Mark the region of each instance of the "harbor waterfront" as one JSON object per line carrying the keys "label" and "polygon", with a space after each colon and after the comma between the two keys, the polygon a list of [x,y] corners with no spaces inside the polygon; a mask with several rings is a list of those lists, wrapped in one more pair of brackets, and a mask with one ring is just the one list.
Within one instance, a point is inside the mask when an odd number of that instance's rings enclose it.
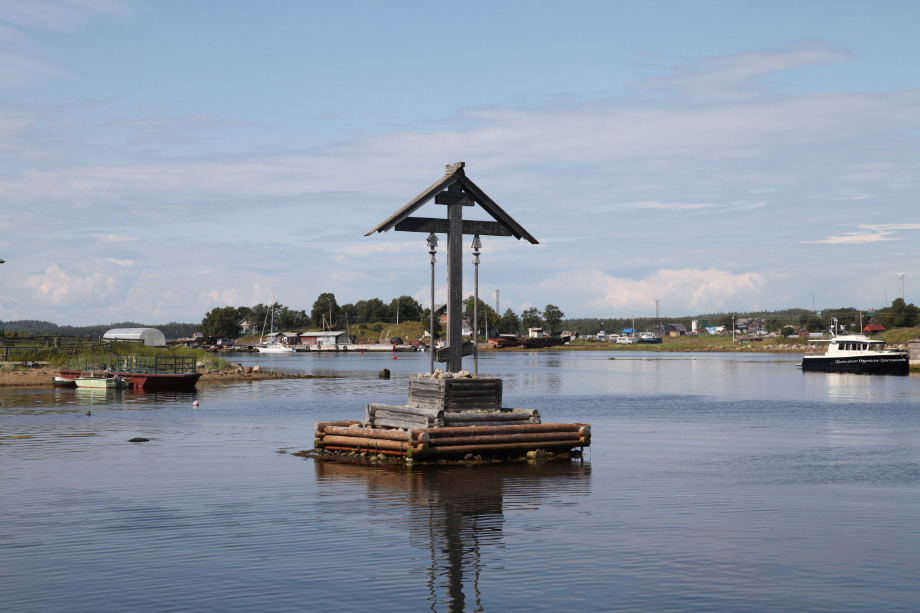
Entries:
{"label": "harbor waterfront", "polygon": [[[369,402],[404,403],[409,377],[428,370],[428,354],[229,354],[231,362],[307,377],[216,383],[204,379],[190,392],[24,387],[0,387],[0,598],[7,610],[54,611],[140,610],[543,611],[735,610],[776,611],[912,610],[920,599],[920,410],[920,378],[801,372],[801,355],[722,353],[656,353],[622,350],[582,352],[493,352],[480,355],[479,372],[503,379],[504,406],[537,410],[550,421],[592,423],[593,441],[582,462],[488,466],[374,466],[316,462],[292,455],[312,447],[315,421],[360,418]],[[377,377],[382,367],[391,370],[390,380]]]}

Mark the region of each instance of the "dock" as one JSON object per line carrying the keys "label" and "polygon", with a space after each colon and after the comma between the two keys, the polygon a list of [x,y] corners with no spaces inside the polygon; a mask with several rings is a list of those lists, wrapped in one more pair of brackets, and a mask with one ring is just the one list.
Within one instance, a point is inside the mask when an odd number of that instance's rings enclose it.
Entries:
{"label": "dock", "polygon": [[370,403],[366,405],[364,419],[316,423],[314,445],[318,459],[372,462],[442,463],[452,461],[479,462],[569,459],[582,456],[584,448],[590,446],[591,430],[587,423],[543,423],[538,410],[501,407],[502,381],[496,378],[471,378],[468,373],[458,376],[437,372],[433,374],[410,376],[409,401],[404,405]]}

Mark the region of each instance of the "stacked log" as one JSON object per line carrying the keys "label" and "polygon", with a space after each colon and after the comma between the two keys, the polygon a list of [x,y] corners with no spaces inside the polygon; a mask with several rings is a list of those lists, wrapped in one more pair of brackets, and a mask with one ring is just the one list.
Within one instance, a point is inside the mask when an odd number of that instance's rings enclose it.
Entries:
{"label": "stacked log", "polygon": [[316,426],[316,447],[330,451],[349,452],[364,454],[411,457],[421,459],[461,458],[470,455],[522,455],[539,450],[550,451],[558,453],[590,445],[590,426],[586,424],[535,424],[525,423],[507,426],[481,426],[437,427],[405,430],[380,427],[367,427],[357,422],[321,423]]}
{"label": "stacked log", "polygon": [[368,426],[411,429],[452,426],[497,426],[531,424],[541,424],[539,411],[531,409],[503,408],[496,410],[487,410],[479,409],[460,412],[447,411],[439,409],[377,403],[369,403],[366,409],[366,422]]}
{"label": "stacked log", "polygon": [[366,408],[366,423],[372,427],[383,427],[409,429],[413,429],[444,426],[444,411],[439,409],[414,407],[406,405],[392,405],[380,403],[369,403]]}
{"label": "stacked log", "polygon": [[421,452],[427,449],[427,443],[430,438],[425,432],[384,428],[368,428],[355,421],[348,422],[316,423],[315,447],[331,451],[339,451],[361,453],[367,453],[406,457],[416,451]]}
{"label": "stacked log", "polygon": [[540,424],[541,420],[539,411],[532,409],[504,408],[497,410],[469,410],[461,412],[444,412],[444,426],[466,427],[479,426],[511,426],[529,424]]}
{"label": "stacked log", "polygon": [[495,378],[468,378],[454,377],[444,378],[421,375],[410,375],[408,405],[413,407],[438,409],[446,411],[459,411],[479,409],[500,409],[502,405],[502,380]]}
{"label": "stacked log", "polygon": [[539,449],[557,451],[569,450],[590,445],[590,426],[586,424],[525,424],[510,426],[484,426],[431,428],[425,432],[430,436],[426,455],[443,456],[505,452],[515,452],[522,453]]}

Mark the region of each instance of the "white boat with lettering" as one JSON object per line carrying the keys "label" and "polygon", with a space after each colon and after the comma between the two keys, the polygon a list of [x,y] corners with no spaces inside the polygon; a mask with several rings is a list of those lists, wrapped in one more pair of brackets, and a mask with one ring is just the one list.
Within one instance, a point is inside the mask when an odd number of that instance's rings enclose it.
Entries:
{"label": "white boat with lettering", "polygon": [[868,374],[882,374],[905,375],[909,374],[909,357],[906,351],[886,349],[886,343],[879,339],[873,339],[861,334],[836,336],[830,339],[826,353],[803,356],[801,366],[803,371],[834,372]]}

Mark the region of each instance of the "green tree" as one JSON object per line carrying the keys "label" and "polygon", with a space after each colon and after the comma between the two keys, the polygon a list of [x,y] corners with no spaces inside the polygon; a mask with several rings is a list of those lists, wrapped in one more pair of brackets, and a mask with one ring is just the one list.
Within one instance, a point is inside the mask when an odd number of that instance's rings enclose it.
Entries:
{"label": "green tree", "polygon": [[543,312],[543,319],[546,325],[549,329],[551,335],[554,333],[564,317],[564,313],[556,306],[551,304],[547,304]]}
{"label": "green tree", "polygon": [[537,308],[532,307],[522,311],[522,327],[525,331],[530,328],[541,327],[543,324],[540,312]]}
{"label": "green tree", "polygon": [[822,323],[821,319],[815,316],[808,319],[805,324],[805,330],[808,332],[817,332],[822,330]]}
{"label": "green tree", "polygon": [[360,300],[354,304],[357,318],[356,321],[360,323],[371,323],[385,321],[388,319],[388,307],[378,298],[373,298],[368,300]]}
{"label": "green tree", "polygon": [[235,307],[229,306],[224,307],[216,307],[207,313],[198,328],[199,331],[206,336],[213,337],[222,337],[234,339],[240,335],[240,310]]}
{"label": "green tree", "polygon": [[279,305],[276,309],[275,314],[275,326],[277,330],[285,330],[289,331],[298,330],[303,331],[311,326],[311,317],[303,310],[295,310],[288,307]]}
{"label": "green tree", "polygon": [[335,323],[338,319],[340,314],[340,310],[333,293],[323,293],[315,300],[310,316],[313,326],[319,328],[324,325],[331,330],[335,327]]}
{"label": "green tree", "polygon": [[[478,317],[479,321],[477,326],[475,326],[478,332],[482,332],[488,336],[490,330],[495,328],[500,318],[491,306],[486,303],[480,298],[478,301]],[[464,302],[465,315],[472,321],[474,311],[474,298],[471,294]],[[482,328],[485,324],[485,329]]]}
{"label": "green tree", "polygon": [[407,321],[418,321],[421,317],[423,310],[420,304],[413,298],[407,295],[404,295],[392,300],[388,307],[388,319],[394,322],[398,321],[402,322]]}
{"label": "green tree", "polygon": [[[438,339],[442,333],[442,327],[440,322],[440,318],[436,314],[434,324],[433,338]],[[425,326],[426,331],[430,324],[431,311],[430,308],[425,308],[420,319]]]}
{"label": "green tree", "polygon": [[519,334],[521,327],[521,319],[516,315],[512,309],[508,308],[499,320],[497,327],[500,333],[505,334]]}
{"label": "green tree", "polygon": [[920,324],[920,309],[912,303],[907,305],[901,297],[894,299],[890,306],[880,310],[879,314],[876,318],[878,322],[883,324],[887,329],[909,327]]}
{"label": "green tree", "polygon": [[357,313],[357,309],[355,305],[351,303],[341,306],[340,313],[341,313],[341,317],[345,319],[346,324],[355,324],[358,320]]}

